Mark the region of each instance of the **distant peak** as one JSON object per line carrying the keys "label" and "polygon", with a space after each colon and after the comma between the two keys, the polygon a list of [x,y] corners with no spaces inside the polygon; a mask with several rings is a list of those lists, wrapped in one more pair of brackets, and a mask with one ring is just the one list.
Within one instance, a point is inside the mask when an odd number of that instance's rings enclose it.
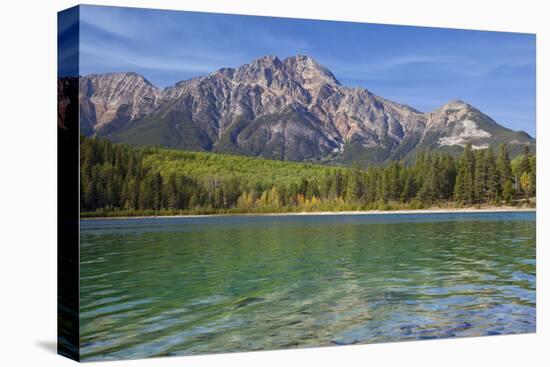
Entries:
{"label": "distant peak", "polygon": [[138,73],[134,72],[127,72],[129,73],[125,73],[127,78],[133,78],[138,79],[151,86],[154,86],[149,80],[142,75]]}
{"label": "distant peak", "polygon": [[266,55],[261,57],[260,57],[253,60],[251,64],[279,64],[282,62],[281,61],[277,56],[273,55]]}
{"label": "distant peak", "polygon": [[298,54],[298,55],[287,57],[284,61],[285,64],[290,65],[305,67],[320,67],[326,69],[315,61],[313,58],[307,55],[303,54]]}
{"label": "distant peak", "polygon": [[455,99],[446,103],[439,108],[440,110],[459,109],[471,108],[473,107],[469,104],[459,99]]}
{"label": "distant peak", "polygon": [[235,69],[233,68],[221,68],[214,72],[209,75],[221,75],[230,78],[232,78],[235,72]]}
{"label": "distant peak", "polygon": [[464,105],[468,105],[467,103],[459,99],[454,99],[448,102],[448,104]]}
{"label": "distant peak", "polygon": [[322,65],[317,62],[316,60],[309,56],[304,54],[299,54],[287,58],[283,61],[286,66],[294,70],[299,73],[304,74],[305,72],[309,74],[316,74],[322,77],[327,81],[336,84],[340,85],[339,81],[336,78],[329,69]]}
{"label": "distant peak", "polygon": [[90,74],[83,77],[84,79],[95,78],[106,80],[113,80],[117,79],[119,80],[123,79],[128,80],[138,80],[150,86],[155,87],[152,83],[139,73],[135,72],[108,72],[110,73],[96,74]]}
{"label": "distant peak", "polygon": [[298,55],[291,56],[286,59],[289,60],[298,60],[304,62],[312,62],[316,63],[314,59],[311,57],[305,54],[296,54]]}
{"label": "distant peak", "polygon": [[111,72],[103,74],[91,74],[94,75],[110,77],[119,77],[134,78],[138,78],[145,79],[143,76],[135,72],[132,71],[128,72]]}

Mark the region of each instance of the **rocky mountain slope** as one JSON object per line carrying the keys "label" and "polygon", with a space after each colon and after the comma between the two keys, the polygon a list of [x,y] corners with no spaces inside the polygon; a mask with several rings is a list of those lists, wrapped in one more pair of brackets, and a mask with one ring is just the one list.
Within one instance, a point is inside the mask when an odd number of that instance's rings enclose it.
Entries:
{"label": "rocky mountain slope", "polygon": [[179,149],[212,151],[285,160],[302,161],[379,163],[394,159],[410,159],[419,149],[459,152],[466,143],[471,143],[475,149],[506,142],[513,152],[519,152],[525,144],[534,146],[535,140],[523,132],[515,132],[500,125],[474,107],[462,101],[451,101],[433,112],[424,113],[402,104],[396,103],[375,95],[363,88],[351,88],[341,85],[331,72],[308,56],[298,55],[282,60],[274,56],[266,56],[237,68],[224,68],[205,76],[183,81],[164,89],[157,88],[140,75],[133,73],[117,73],[82,76],[79,82],[81,133],[106,137],[114,141],[138,145],[158,145]]}

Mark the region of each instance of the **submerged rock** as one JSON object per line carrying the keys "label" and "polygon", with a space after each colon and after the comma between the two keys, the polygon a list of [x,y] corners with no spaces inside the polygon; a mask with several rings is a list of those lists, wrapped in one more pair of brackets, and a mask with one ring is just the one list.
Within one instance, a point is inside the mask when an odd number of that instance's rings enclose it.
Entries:
{"label": "submerged rock", "polygon": [[261,302],[266,300],[264,298],[256,297],[247,297],[245,298],[244,298],[235,303],[235,306],[236,308],[240,308],[248,305],[252,303]]}

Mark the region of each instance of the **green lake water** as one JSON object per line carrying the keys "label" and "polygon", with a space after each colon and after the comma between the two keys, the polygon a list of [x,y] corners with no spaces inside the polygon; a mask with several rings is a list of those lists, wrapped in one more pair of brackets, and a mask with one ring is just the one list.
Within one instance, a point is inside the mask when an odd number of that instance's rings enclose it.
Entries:
{"label": "green lake water", "polygon": [[235,216],[180,218],[99,220],[81,220],[80,326],[82,360],[96,360],[275,349],[536,332],[535,263],[535,212],[506,213],[354,215],[315,216]]}

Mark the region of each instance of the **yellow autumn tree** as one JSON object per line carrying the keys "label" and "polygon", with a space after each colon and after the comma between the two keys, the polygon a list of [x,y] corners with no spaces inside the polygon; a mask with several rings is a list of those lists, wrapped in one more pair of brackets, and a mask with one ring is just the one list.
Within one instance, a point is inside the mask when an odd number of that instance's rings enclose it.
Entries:
{"label": "yellow autumn tree", "polygon": [[525,171],[524,171],[520,178],[520,184],[523,191],[525,195],[526,201],[529,202],[529,197],[531,196],[532,190],[532,180],[530,176],[531,174]]}

